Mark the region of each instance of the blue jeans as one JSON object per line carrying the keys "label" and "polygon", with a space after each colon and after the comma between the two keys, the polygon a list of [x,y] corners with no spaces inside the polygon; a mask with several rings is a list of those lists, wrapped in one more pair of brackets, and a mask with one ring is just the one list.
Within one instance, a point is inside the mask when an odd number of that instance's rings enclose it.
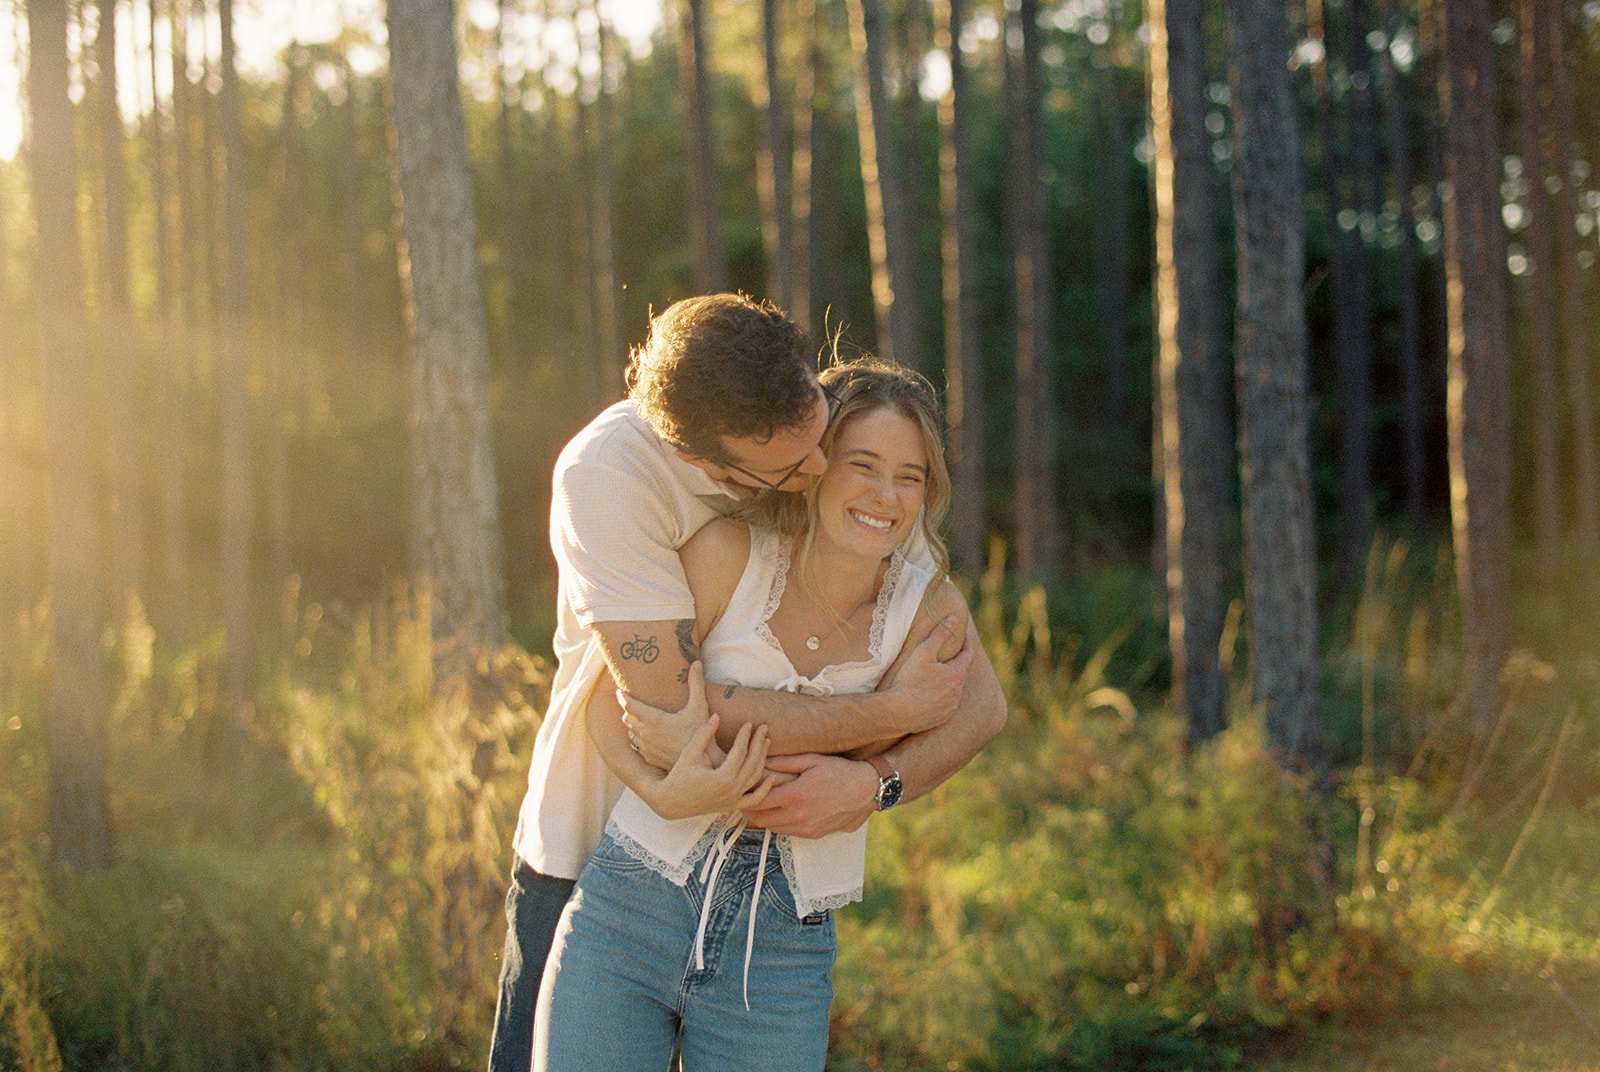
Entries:
{"label": "blue jeans", "polygon": [[506,899],[507,933],[503,954],[488,1072],[528,1072],[531,1058],[534,1014],[541,979],[556,926],[575,882],[539,873],[518,857],[514,866]]}
{"label": "blue jeans", "polygon": [[[759,899],[753,897],[763,835],[746,831],[735,845],[716,883],[704,944],[703,969],[695,967],[695,939],[705,892],[697,873],[681,888],[633,859],[607,835],[590,859],[560,920],[537,1007],[533,1068],[541,1072],[666,1072],[678,1046],[682,1072],[732,1072],[759,1067],[764,1072],[821,1072],[825,1064],[836,940],[831,912],[798,920],[776,845],[770,847]],[[744,1005],[746,937],[753,900],[758,914],[748,976],[749,1009]]]}

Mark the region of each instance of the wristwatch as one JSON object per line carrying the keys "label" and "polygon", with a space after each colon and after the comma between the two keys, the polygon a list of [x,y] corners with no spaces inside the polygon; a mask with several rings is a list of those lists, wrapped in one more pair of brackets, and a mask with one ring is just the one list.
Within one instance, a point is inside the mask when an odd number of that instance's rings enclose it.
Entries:
{"label": "wristwatch", "polygon": [[882,755],[869,757],[867,761],[879,776],[879,786],[876,797],[878,811],[884,811],[896,805],[900,800],[903,790],[903,784],[900,774]]}

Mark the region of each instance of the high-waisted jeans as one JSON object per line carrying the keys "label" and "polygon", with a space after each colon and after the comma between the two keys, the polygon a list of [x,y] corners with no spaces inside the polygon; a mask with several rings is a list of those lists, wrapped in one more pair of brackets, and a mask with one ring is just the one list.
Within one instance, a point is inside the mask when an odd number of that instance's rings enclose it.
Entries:
{"label": "high-waisted jeans", "polygon": [[[819,1072],[824,1069],[836,939],[831,912],[798,919],[776,844],[771,845],[758,897],[753,897],[762,850],[760,831],[742,833],[716,879],[703,948],[703,969],[696,966],[695,946],[705,890],[696,870],[684,887],[675,886],[605,836],[581,875],[560,921],[542,985],[535,1020],[533,1064],[534,1072],[666,1072],[678,1045],[684,1072]],[[748,972],[748,1010],[745,1003],[746,938],[753,899],[758,913]]]}

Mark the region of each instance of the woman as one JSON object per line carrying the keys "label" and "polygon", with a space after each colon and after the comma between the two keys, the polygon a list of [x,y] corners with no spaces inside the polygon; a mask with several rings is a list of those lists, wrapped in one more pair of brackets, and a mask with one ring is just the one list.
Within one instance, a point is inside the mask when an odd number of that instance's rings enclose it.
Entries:
{"label": "woman", "polygon": [[[685,748],[670,772],[629,786],[565,909],[541,990],[535,1029],[534,1068],[562,1072],[666,1069],[677,1043],[685,1072],[714,1069],[820,1070],[824,1067],[835,942],[831,910],[861,897],[867,827],[818,839],[792,838],[750,828],[740,809],[756,806],[780,775],[765,769],[765,728],[742,727],[726,757],[714,745],[714,716]],[[709,677],[754,687],[819,693],[869,691],[893,679],[901,656],[937,628],[949,630],[941,658],[953,657],[966,636],[966,606],[943,573],[947,559],[935,531],[949,500],[934,392],[924,378],[896,366],[864,359],[823,371],[822,384],[838,401],[837,416],[822,440],[829,468],[803,495],[774,495],[760,501],[745,520],[718,520],[707,525],[680,550],[697,611],[696,634]],[[589,727],[603,753],[627,748],[615,710],[592,701]],[[925,542],[937,573],[908,562],[901,549],[911,539]]]}

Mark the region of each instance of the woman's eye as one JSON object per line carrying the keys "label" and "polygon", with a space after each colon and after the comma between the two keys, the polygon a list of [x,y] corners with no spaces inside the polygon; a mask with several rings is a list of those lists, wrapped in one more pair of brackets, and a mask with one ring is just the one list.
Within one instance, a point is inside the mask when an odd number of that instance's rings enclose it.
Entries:
{"label": "woman's eye", "polygon": [[869,462],[857,461],[850,464],[858,471],[866,473],[871,473],[873,469]]}

